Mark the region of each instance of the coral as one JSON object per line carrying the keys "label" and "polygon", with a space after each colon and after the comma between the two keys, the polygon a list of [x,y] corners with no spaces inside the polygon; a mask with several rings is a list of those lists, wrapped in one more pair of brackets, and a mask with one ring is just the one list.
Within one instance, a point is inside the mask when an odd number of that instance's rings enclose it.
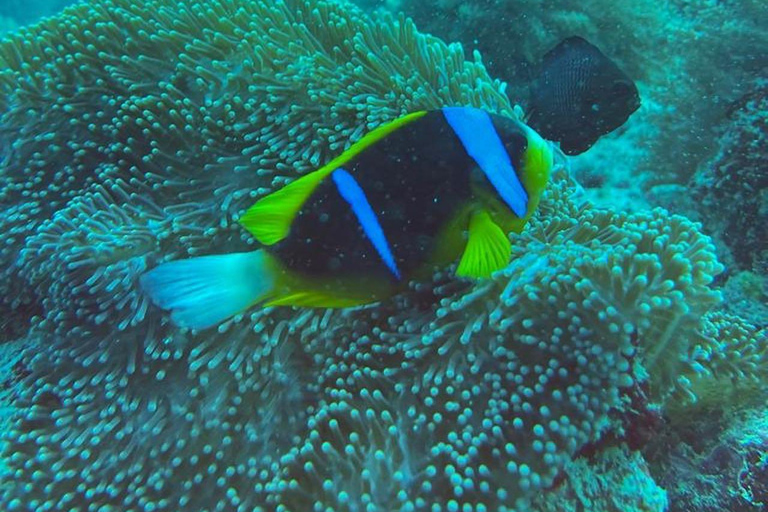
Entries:
{"label": "coral", "polygon": [[762,402],[768,385],[768,329],[757,327],[737,316],[719,311],[707,313],[703,318],[698,334],[692,341],[690,350],[686,359],[687,369],[681,372],[679,380],[685,383],[684,389],[691,392],[693,401],[703,400],[703,406],[715,406],[745,404],[752,402]]}
{"label": "coral", "polygon": [[[263,310],[239,317],[213,334],[167,333],[160,350],[144,352],[136,370],[127,375],[101,369],[72,350],[39,355],[33,363],[35,386],[28,397],[34,405],[12,432],[14,452],[9,459],[16,482],[33,473],[62,501],[33,502],[38,508],[59,507],[90,497],[92,503],[174,509],[191,501],[190,488],[209,487],[210,499],[223,496],[244,507],[266,504],[279,510],[362,506],[418,508],[437,501],[447,507],[483,504],[488,510],[523,504],[532,491],[551,485],[560,469],[578,450],[614,426],[609,413],[624,408],[624,391],[635,384],[633,366],[642,358],[660,383],[670,382],[672,369],[649,356],[655,344],[664,342],[667,352],[679,351],[699,308],[706,308],[714,296],[705,286],[718,269],[706,240],[681,218],[668,218],[661,212],[632,217],[580,208],[571,201],[566,183],[555,184],[541,215],[517,241],[518,258],[492,280],[478,287],[442,275],[378,307],[328,312]],[[5,496],[10,510],[31,498],[19,487]],[[85,477],[85,483],[76,488],[67,475]],[[43,444],[47,461],[56,461],[52,468],[37,454]]]}
{"label": "coral", "polygon": [[646,462],[638,452],[630,452],[624,447],[614,447],[603,451],[596,460],[590,461],[581,456],[564,467],[565,479],[553,492],[542,495],[535,500],[532,508],[538,512],[573,512],[587,510],[591,512],[666,512],[669,505],[666,492],[658,486],[651,476]]}
{"label": "coral", "polygon": [[679,379],[683,384],[665,403],[664,414],[667,421],[663,428],[658,428],[644,451],[648,460],[652,461],[653,474],[670,493],[671,511],[763,510],[766,502],[765,485],[766,455],[765,403],[768,361],[768,332],[734,315],[719,310],[707,313],[702,320],[698,334],[694,337]]}
{"label": "coral", "polygon": [[41,299],[45,311],[73,311],[75,316],[70,321],[81,325],[90,322],[97,326],[109,321],[110,326],[122,330],[142,322],[148,306],[148,300],[135,292],[139,276],[148,269],[148,263],[160,240],[173,232],[171,226],[163,223],[163,214],[146,207],[142,211],[138,208],[140,196],[129,197],[110,194],[101,186],[72,200],[52,217],[39,225],[34,235],[28,238],[19,258],[22,275]]}
{"label": "coral", "polygon": [[711,232],[728,248],[738,266],[744,269],[765,272],[768,268],[768,169],[765,156],[768,151],[768,80],[760,80],[753,86],[752,90],[735,104],[726,128],[719,141],[719,151],[713,159],[702,166],[692,180],[691,187],[698,206],[699,213]]}
{"label": "coral", "polygon": [[768,326],[768,275],[747,271],[732,273],[723,286],[724,307],[727,312],[740,316],[750,323],[761,326]]}
{"label": "coral", "polygon": [[[603,293],[611,291],[611,300],[605,304],[608,310],[599,317],[600,323],[608,321],[609,332],[604,334],[608,339],[623,334],[637,336],[636,328],[641,330],[646,341],[642,358],[656,396],[660,398],[684,383],[678,380],[688,349],[697,338],[702,315],[719,302],[720,294],[709,286],[714,276],[724,269],[717,261],[710,240],[698,231],[700,226],[681,216],[672,216],[660,209],[635,214],[619,213],[587,207],[575,208],[573,199],[565,200],[571,187],[565,182],[553,184],[554,208],[545,204],[541,211],[542,222],[534,224],[526,235],[574,250],[573,260],[562,267],[574,273],[585,261],[591,267],[582,286],[589,291],[587,305],[591,305]],[[519,246],[527,254],[538,245],[530,242]],[[600,249],[593,238],[611,247],[609,252]],[[567,307],[572,310],[579,305],[577,301]]]}
{"label": "coral", "polygon": [[491,279],[476,283],[455,278],[451,268],[381,304],[346,310],[257,309],[241,314],[215,329],[198,333],[176,329],[159,309],[149,307],[135,284],[140,272],[164,259],[247,248],[251,242],[235,223],[247,204],[327,160],[370,129],[409,110],[461,103],[513,115],[500,83],[491,80],[478,60],[466,62],[460,47],[423,35],[406,19],[371,20],[347,4],[323,1],[167,0],[102,0],[75,8],[0,42],[0,147],[3,153],[0,193],[6,237],[0,256],[4,311],[36,346],[23,355],[25,374],[12,425],[3,437],[2,510],[299,510],[422,509],[433,503],[445,510],[523,510],[532,496],[553,485],[564,467],[583,447],[620,428],[631,395],[648,381],[657,397],[672,391],[702,317],[719,299],[709,284],[721,270],[708,239],[695,223],[659,210],[631,215],[597,209],[576,200],[571,182],[559,173],[526,231],[513,237],[514,260]]}
{"label": "coral", "polygon": [[[26,370],[20,362],[24,349],[33,343],[29,340],[22,338],[17,340],[5,342],[0,345],[0,373],[3,377],[0,383],[0,432],[4,432],[8,429],[8,425],[14,411],[13,406],[14,401],[18,398],[19,392],[19,382],[26,376]],[[0,473],[3,472],[4,461],[0,458]]]}
{"label": "coral", "polygon": [[733,511],[755,512],[763,510],[768,502],[765,479],[768,456],[768,431],[764,398],[757,409],[725,412],[720,409],[699,409],[677,417],[652,443],[657,452],[653,457],[655,461],[650,465],[651,473],[661,485],[665,487],[669,497],[669,512],[686,512],[692,510],[708,512]]}

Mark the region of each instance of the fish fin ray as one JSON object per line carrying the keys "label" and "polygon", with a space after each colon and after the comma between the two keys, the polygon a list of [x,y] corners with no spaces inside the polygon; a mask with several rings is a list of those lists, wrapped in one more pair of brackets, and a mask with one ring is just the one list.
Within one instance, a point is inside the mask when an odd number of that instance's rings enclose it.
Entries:
{"label": "fish fin ray", "polygon": [[364,276],[353,276],[329,278],[316,278],[308,277],[287,269],[279,269],[280,278],[275,290],[264,305],[269,306],[285,306],[306,307],[339,308],[352,307],[374,303],[391,294],[391,283],[387,280],[372,279]]}
{"label": "fish fin ray", "polygon": [[471,215],[469,229],[469,238],[465,249],[456,271],[457,276],[479,278],[490,277],[491,274],[507,265],[511,256],[511,244],[507,236],[499,226],[495,224],[486,210],[478,210]]}
{"label": "fish fin ray", "polygon": [[455,214],[441,227],[435,239],[435,249],[429,260],[428,266],[444,266],[457,260],[462,254],[466,246],[466,238],[464,234],[473,209],[478,206],[469,202],[458,207]]}
{"label": "fish fin ray", "polygon": [[261,250],[251,252],[204,256],[167,262],[156,267],[141,276],[140,283],[144,291],[158,307],[171,311],[171,320],[179,326],[197,329],[212,327],[257,303],[262,302],[272,293],[275,282],[271,257]]}

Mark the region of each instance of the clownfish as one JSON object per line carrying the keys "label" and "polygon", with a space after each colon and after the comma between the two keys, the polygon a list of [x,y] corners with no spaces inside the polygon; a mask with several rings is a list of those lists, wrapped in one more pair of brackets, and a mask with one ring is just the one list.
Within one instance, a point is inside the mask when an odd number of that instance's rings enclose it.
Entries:
{"label": "clownfish", "polygon": [[377,302],[405,289],[409,281],[428,278],[435,269],[457,262],[456,275],[471,278],[485,278],[508,264],[511,254],[510,232],[520,232],[535,210],[549,178],[553,160],[552,148],[532,129],[520,121],[468,107],[449,107],[438,110],[414,112],[374,129],[327,164],[255,202],[238,221],[263,246],[255,251],[196,257],[163,263],[142,275],[140,284],[156,306],[170,311],[174,324],[195,329],[209,328],[253,306],[349,307]]}

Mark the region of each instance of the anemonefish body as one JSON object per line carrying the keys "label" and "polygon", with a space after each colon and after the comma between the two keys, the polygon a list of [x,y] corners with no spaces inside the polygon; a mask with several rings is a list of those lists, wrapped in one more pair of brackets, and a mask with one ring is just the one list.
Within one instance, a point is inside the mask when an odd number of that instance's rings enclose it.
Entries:
{"label": "anemonefish body", "polygon": [[433,111],[412,113],[375,129],[325,166],[258,200],[239,221],[264,247],[251,252],[206,256],[167,262],[142,275],[141,284],[155,304],[170,311],[172,320],[182,326],[199,329],[210,327],[254,305],[276,306],[343,307],[372,303],[401,291],[410,280],[428,277],[434,269],[458,261],[457,275],[482,279],[508,264],[511,252],[508,233],[521,230],[537,206],[552,167],[551,147],[529,127],[518,121],[473,108],[451,107]]}

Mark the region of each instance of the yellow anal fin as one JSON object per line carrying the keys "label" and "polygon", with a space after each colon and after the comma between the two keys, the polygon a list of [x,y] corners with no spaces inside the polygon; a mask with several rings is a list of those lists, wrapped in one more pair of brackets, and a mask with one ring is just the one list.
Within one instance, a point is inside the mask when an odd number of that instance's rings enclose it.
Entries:
{"label": "yellow anal fin", "polygon": [[283,306],[341,308],[357,306],[373,303],[384,298],[390,294],[384,285],[360,281],[359,283],[349,279],[332,278],[316,280],[303,279],[289,272],[285,272],[277,288],[266,303],[267,306]]}
{"label": "yellow anal fin", "polygon": [[357,306],[376,302],[372,299],[365,299],[358,297],[346,297],[315,289],[306,289],[302,290],[295,290],[276,297],[265,304],[268,306],[286,306],[309,307],[336,308],[341,308]]}
{"label": "yellow anal fin", "polygon": [[465,250],[456,271],[457,276],[479,278],[488,277],[494,272],[507,265],[511,256],[511,244],[505,232],[497,225],[493,221],[487,210],[482,209],[472,213],[469,225],[469,236]]}
{"label": "yellow anal fin", "polygon": [[340,155],[322,167],[292,182],[281,189],[262,198],[247,210],[240,220],[240,224],[246,229],[263,245],[272,245],[282,240],[288,235],[292,223],[301,208],[322,181],[334,171],[351,160],[364,150],[398,129],[426,115],[427,111],[419,111],[401,117],[376,128],[367,134]]}
{"label": "yellow anal fin", "polygon": [[274,274],[278,276],[272,291],[265,303],[266,306],[284,306],[338,308],[350,307],[368,304],[381,300],[391,295],[394,290],[391,283],[386,280],[381,280],[365,276],[343,276],[310,277],[282,267],[279,263]]}

